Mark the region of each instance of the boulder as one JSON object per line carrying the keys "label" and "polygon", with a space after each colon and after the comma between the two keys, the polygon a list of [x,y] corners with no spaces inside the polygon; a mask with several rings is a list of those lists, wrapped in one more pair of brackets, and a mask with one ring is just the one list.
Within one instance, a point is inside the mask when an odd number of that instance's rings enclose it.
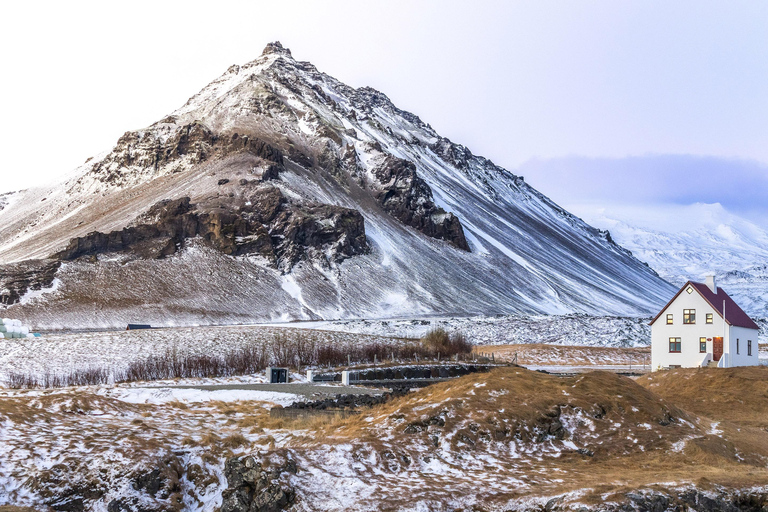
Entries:
{"label": "boulder", "polygon": [[271,472],[264,471],[260,464],[251,456],[229,458],[226,462],[224,471],[228,484],[227,489],[223,491],[222,496],[223,500],[220,512],[277,512],[284,510],[294,502],[295,494],[293,490],[281,487],[277,481],[285,470],[295,473],[295,466],[284,468],[277,468]]}

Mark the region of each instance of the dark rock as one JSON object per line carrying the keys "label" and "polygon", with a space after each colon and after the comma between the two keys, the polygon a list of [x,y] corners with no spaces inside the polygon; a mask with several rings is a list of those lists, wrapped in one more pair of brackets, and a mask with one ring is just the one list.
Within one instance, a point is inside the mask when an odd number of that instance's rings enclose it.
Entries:
{"label": "dark rock", "polygon": [[27,260],[22,262],[0,265],[0,304],[9,305],[17,303],[24,294],[31,290],[38,290],[51,287],[56,273],[60,266],[60,261],[48,259],[46,260]]}
{"label": "dark rock", "polygon": [[535,429],[537,442],[542,442],[548,439],[553,438],[560,440],[567,438],[570,434],[564,427],[560,420],[561,406],[557,405],[551,409],[541,418],[537,422]]}
{"label": "dark rock", "polygon": [[250,456],[240,458],[236,457],[228,459],[225,464],[225,475],[229,486],[222,493],[223,501],[220,512],[277,512],[285,509],[294,502],[295,495],[293,490],[281,487],[277,482],[282,472],[296,472],[295,463],[282,468],[277,468],[271,473],[263,470],[261,464]]}
{"label": "dark rock", "polygon": [[135,490],[142,490],[154,497],[163,486],[163,482],[164,480],[158,467],[148,472],[143,473],[134,478],[132,485]]}
{"label": "dark rock", "polygon": [[662,426],[667,426],[674,422],[675,418],[671,416],[669,412],[665,410],[661,419],[659,419],[658,423]]}
{"label": "dark rock", "polygon": [[279,172],[281,168],[276,165],[269,165],[263,172],[260,179],[263,181],[275,180],[279,179]]}
{"label": "dark rock", "polygon": [[67,498],[51,503],[50,506],[53,510],[57,511],[68,512],[83,512],[85,509],[85,507],[83,499],[79,497],[72,498]]}
{"label": "dark rock", "polygon": [[152,176],[164,169],[168,172],[175,172],[179,170],[178,163],[183,160],[191,164],[198,164],[215,157],[219,158],[238,153],[247,153],[270,162],[267,168],[276,167],[269,171],[273,177],[283,167],[283,154],[278,149],[259,139],[234,133],[217,135],[201,122],[196,121],[177,128],[170,137],[164,138],[154,131],[127,132],[119,139],[113,151],[91,169],[90,175],[103,182],[118,186],[126,183],[138,173]]}
{"label": "dark rock", "polygon": [[242,199],[212,199],[202,204],[192,205],[189,197],[161,201],[139,216],[126,228],[108,233],[94,232],[71,240],[65,249],[53,255],[53,259],[68,261],[84,256],[110,252],[131,254],[144,259],[159,259],[174,254],[189,238],[200,237],[210,246],[227,255],[259,254],[284,271],[289,271],[299,260],[314,258],[319,259],[330,258],[326,263],[337,263],[368,250],[362,215],[355,210],[329,205],[310,205],[289,203],[278,188],[268,185],[258,185]]}
{"label": "dark rock", "polygon": [[457,247],[466,251],[470,250],[465,238],[461,224],[458,218],[435,205],[431,189],[427,183],[417,175],[415,165],[411,162],[388,155],[380,165],[372,170],[380,185],[380,190],[376,194],[376,199],[388,213],[405,224],[415,228],[430,237],[445,240]]}
{"label": "dark rock", "polygon": [[291,53],[289,49],[283,47],[279,41],[276,41],[271,43],[267,44],[262,53],[262,56],[270,54],[277,54],[291,56]]}
{"label": "dark rock", "polygon": [[219,186],[227,184],[231,180],[224,178],[218,180],[218,184]]}

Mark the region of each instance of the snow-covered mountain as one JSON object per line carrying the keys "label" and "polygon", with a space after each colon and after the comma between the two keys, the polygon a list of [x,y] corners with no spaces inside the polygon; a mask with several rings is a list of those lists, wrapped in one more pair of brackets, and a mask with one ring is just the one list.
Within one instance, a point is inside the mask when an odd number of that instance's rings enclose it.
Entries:
{"label": "snow-covered mountain", "polygon": [[354,89],[296,59],[278,43],[272,43],[251,63],[232,67],[179,109],[146,129],[127,132],[111,151],[87,161],[65,184],[4,195],[0,215],[0,298],[14,314],[39,327],[109,327],[136,321],[165,325],[299,319],[514,313],[586,313],[636,315],[655,313],[674,289],[604,233],[565,211],[520,178],[443,137],[416,116],[396,108],[384,94],[369,88]]}
{"label": "snow-covered mountain", "polygon": [[670,283],[680,286],[688,280],[701,280],[706,274],[714,273],[718,281],[751,317],[768,318],[768,231],[757,224],[729,211],[721,205],[696,203],[691,205],[662,205],[634,207],[624,205],[598,206],[581,205],[575,207],[581,217],[593,224],[609,230],[615,240],[653,268]]}

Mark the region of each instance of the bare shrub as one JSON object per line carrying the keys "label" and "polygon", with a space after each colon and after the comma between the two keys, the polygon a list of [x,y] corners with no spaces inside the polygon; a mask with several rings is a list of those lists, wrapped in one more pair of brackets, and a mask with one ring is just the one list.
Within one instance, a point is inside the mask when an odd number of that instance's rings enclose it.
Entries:
{"label": "bare shrub", "polygon": [[34,375],[16,372],[10,372],[6,378],[6,384],[9,388],[20,389],[31,389],[39,387],[37,379]]}
{"label": "bare shrub", "polygon": [[105,368],[91,368],[74,370],[68,373],[56,373],[47,371],[41,375],[10,372],[5,381],[10,388],[48,388],[105,384],[116,382],[149,381],[182,378],[206,378],[253,374],[262,371],[268,366],[298,368],[302,366],[342,366],[350,362],[354,364],[391,360],[404,361],[437,359],[438,355],[444,358],[471,353],[472,346],[462,333],[448,334],[445,330],[437,329],[428,333],[419,342],[394,340],[390,343],[378,341],[349,346],[341,346],[332,340],[321,344],[313,335],[299,332],[290,336],[281,332],[274,335],[271,343],[265,346],[252,342],[230,349],[219,355],[211,354],[192,354],[179,351],[177,347],[171,347],[163,352],[130,362],[124,371],[112,372]]}
{"label": "bare shrub", "polygon": [[428,354],[433,355],[440,354],[447,357],[468,354],[472,352],[472,345],[463,333],[457,332],[450,334],[442,328],[437,328],[428,332],[420,341]]}

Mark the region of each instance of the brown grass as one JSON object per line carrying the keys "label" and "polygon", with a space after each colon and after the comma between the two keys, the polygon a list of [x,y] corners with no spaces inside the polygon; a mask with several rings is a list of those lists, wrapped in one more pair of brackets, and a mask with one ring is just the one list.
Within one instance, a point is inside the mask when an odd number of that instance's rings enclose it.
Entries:
{"label": "brown grass", "polygon": [[[620,493],[664,482],[703,482],[736,488],[764,484],[768,479],[768,432],[751,428],[738,428],[731,424],[721,424],[722,435],[710,435],[711,421],[699,415],[711,409],[704,405],[694,414],[682,408],[688,401],[675,399],[674,392],[662,396],[630,379],[607,372],[590,372],[568,379],[517,368],[500,368],[488,373],[471,375],[429,387],[374,408],[363,414],[318,426],[312,439],[303,439],[301,450],[311,452],[322,445],[351,444],[362,449],[366,446],[382,455],[388,452],[399,457],[416,457],[431,449],[431,437],[449,438],[453,452],[494,453],[495,447],[516,439],[535,446],[535,430],[547,422],[547,413],[558,409],[566,415],[579,410],[593,419],[596,437],[590,437],[587,427],[571,430],[571,441],[594,452],[592,457],[565,451],[558,457],[531,458],[522,462],[531,474],[557,474],[564,482],[550,483],[546,478],[535,481],[532,493],[557,494],[571,490],[591,489],[594,504],[602,501],[601,493]],[[679,452],[671,451],[672,444],[685,440],[685,448]],[[763,388],[758,386],[753,400],[766,400]],[[430,419],[442,417],[445,426],[436,426]],[[768,406],[764,405],[760,416],[768,422]],[[509,472],[519,471],[513,466],[521,461],[510,461]],[[384,441],[381,428],[394,437]],[[514,495],[497,496],[500,502]],[[768,374],[757,372],[752,378]],[[671,415],[674,421],[664,424]]]}
{"label": "brown grass", "polygon": [[645,362],[650,363],[650,347],[636,347],[632,348],[572,346],[541,344],[511,344],[507,345],[481,345],[475,346],[473,352],[477,354],[493,354],[498,361],[513,362],[516,356],[517,364],[530,365],[556,365],[575,366],[599,364],[608,365],[635,365],[640,366]]}
{"label": "brown grass", "polygon": [[641,377],[636,381],[642,386],[692,412],[719,421],[725,421],[762,428],[768,428],[768,367],[758,367],[678,369],[654,373]]}
{"label": "brown grass", "polygon": [[234,449],[237,448],[250,445],[250,443],[243,435],[239,433],[235,433],[226,437],[221,440],[221,444],[226,447]]}

